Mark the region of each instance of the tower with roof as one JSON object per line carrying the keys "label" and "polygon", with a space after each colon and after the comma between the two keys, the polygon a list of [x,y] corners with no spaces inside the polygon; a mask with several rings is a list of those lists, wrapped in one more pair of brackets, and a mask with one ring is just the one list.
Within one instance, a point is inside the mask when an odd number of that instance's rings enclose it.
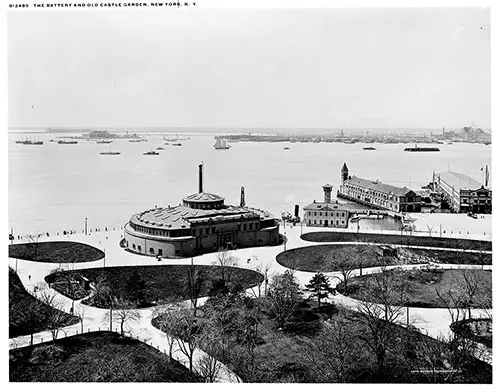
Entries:
{"label": "tower with roof", "polygon": [[349,171],[347,166],[345,162],[344,163],[341,169],[341,183],[342,183],[347,180],[349,175]]}

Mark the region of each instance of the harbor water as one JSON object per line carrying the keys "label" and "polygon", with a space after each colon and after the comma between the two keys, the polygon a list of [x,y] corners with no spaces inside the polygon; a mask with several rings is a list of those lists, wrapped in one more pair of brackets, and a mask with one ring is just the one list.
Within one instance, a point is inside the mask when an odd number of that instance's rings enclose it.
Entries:
{"label": "harbor water", "polygon": [[[233,143],[232,148],[225,150],[214,150],[214,134],[181,135],[190,139],[180,141],[181,146],[166,145],[160,134],[145,136],[147,142],[131,143],[127,140],[116,140],[111,145],[82,140],[72,146],[48,142],[51,138],[65,136],[60,134],[9,134],[8,142],[9,158],[9,224],[15,234],[56,232],[62,230],[83,231],[86,217],[89,228],[122,227],[134,213],[158,206],[178,205],[183,197],[198,191],[198,163],[204,162],[204,190],[223,196],[227,204],[239,204],[240,186],[245,187],[247,205],[265,209],[279,216],[283,210],[292,212],[295,204],[302,206],[323,199],[322,184],[331,183],[335,190],[339,188],[341,166],[345,161],[351,175],[417,190],[431,181],[433,172],[456,171],[484,182],[483,167],[491,162],[491,145],[460,143],[439,145],[441,152],[404,153],[405,144],[372,144],[375,150],[363,150],[364,143],[349,144],[339,143]],[[45,142],[42,146],[15,144],[16,140],[30,136]],[[159,155],[142,155],[161,146],[165,148]],[[99,155],[108,149],[121,152],[121,155]],[[365,218],[360,224],[369,226],[381,224]],[[390,222],[386,221],[387,229],[398,229]],[[484,225],[487,221],[475,222]]]}

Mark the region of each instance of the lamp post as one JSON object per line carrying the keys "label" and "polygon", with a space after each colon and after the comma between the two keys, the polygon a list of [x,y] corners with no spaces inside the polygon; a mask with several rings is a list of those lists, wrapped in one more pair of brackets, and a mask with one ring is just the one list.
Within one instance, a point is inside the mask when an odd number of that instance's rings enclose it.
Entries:
{"label": "lamp post", "polygon": [[85,235],[87,235],[87,219],[85,216]]}
{"label": "lamp post", "polygon": [[284,231],[284,251],[286,251],[286,231]]}

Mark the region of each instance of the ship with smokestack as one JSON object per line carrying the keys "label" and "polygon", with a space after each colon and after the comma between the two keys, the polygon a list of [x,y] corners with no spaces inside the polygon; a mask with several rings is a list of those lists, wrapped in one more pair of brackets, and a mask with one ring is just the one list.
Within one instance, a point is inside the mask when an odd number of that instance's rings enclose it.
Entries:
{"label": "ship with smokestack", "polygon": [[205,253],[215,252],[221,249],[232,249],[276,245],[280,244],[279,221],[273,215],[266,211],[246,205],[244,186],[240,188],[240,202],[238,206],[226,204],[224,197],[208,192],[204,189],[203,164],[200,164],[198,174],[198,192],[184,197],[180,204],[166,207],[155,207],[133,215],[124,228],[124,238],[122,244],[128,251],[139,254],[166,258],[189,257]]}

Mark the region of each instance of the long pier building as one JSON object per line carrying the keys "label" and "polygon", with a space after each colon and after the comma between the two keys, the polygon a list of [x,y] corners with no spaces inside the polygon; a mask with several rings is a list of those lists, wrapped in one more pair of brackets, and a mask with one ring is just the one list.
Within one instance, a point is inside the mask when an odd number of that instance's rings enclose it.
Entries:
{"label": "long pier building", "polygon": [[401,212],[421,212],[421,197],[409,188],[403,187],[398,187],[382,183],[378,181],[369,180],[349,175],[349,170],[344,162],[341,171],[341,184],[336,196],[376,209],[382,209],[400,213]]}

